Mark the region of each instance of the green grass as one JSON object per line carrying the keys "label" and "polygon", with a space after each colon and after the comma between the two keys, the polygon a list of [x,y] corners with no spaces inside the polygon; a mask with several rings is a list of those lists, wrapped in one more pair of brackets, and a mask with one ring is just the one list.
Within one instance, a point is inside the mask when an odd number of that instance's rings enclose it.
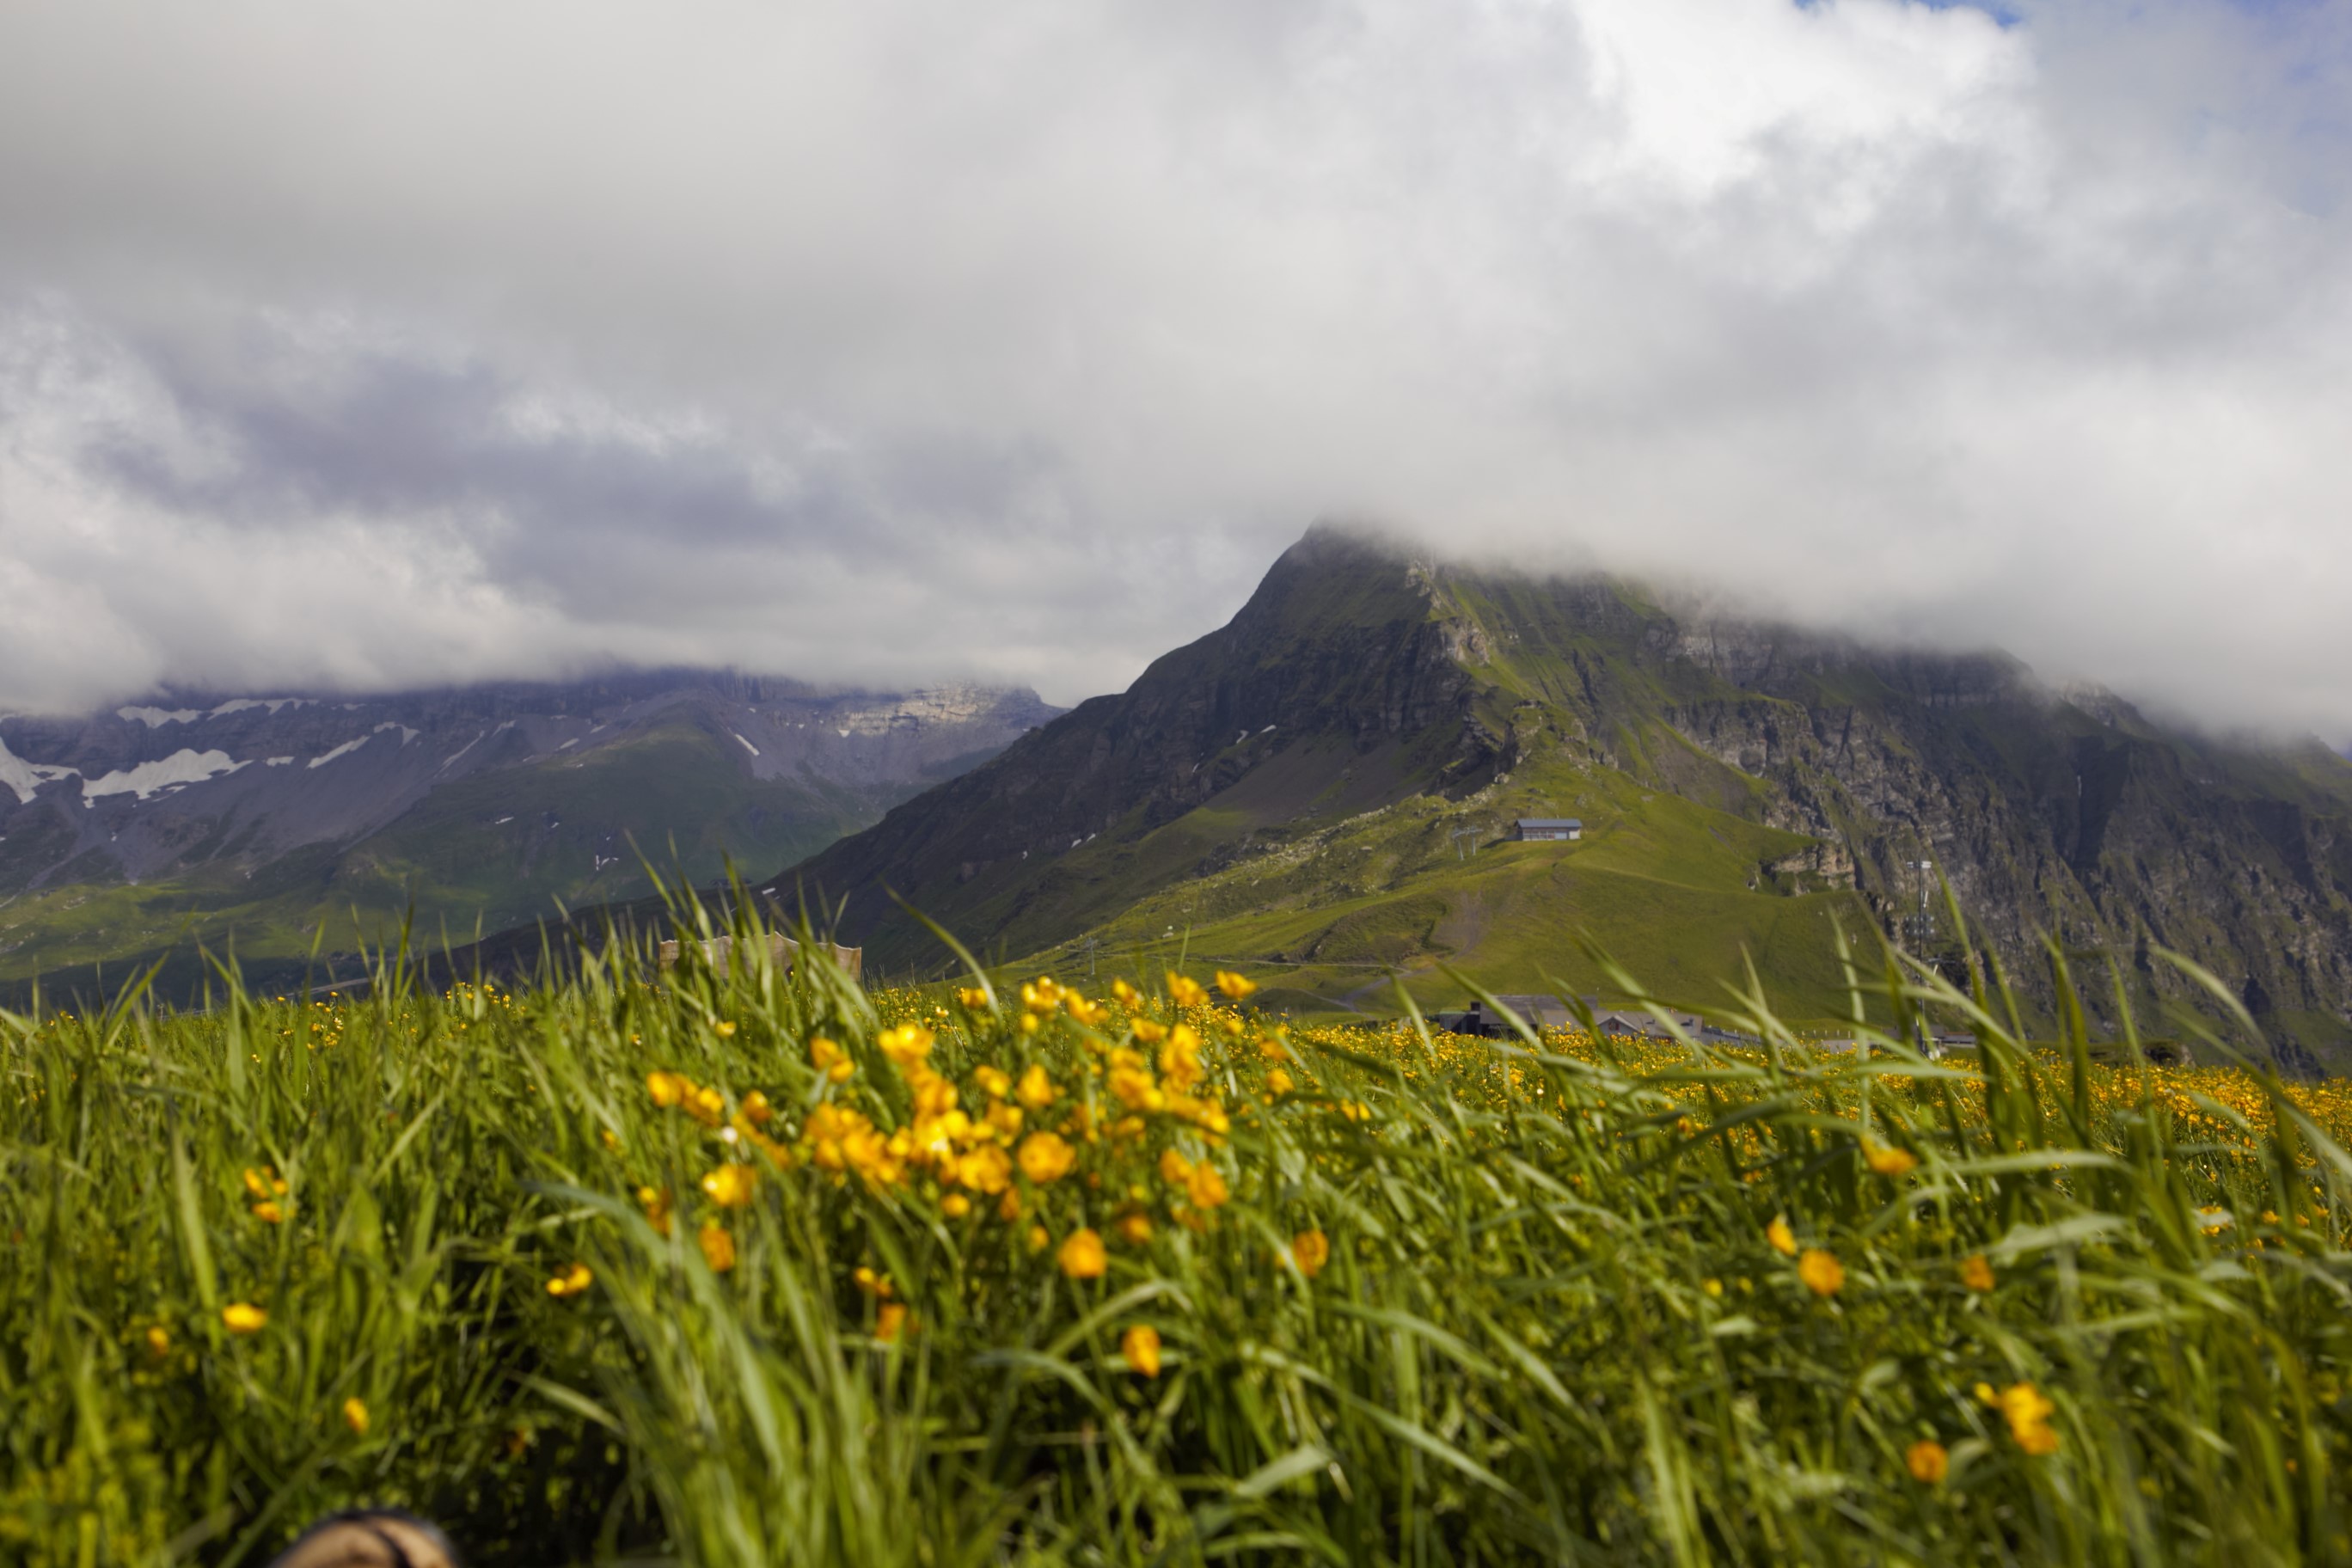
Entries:
{"label": "green grass", "polygon": [[[391,954],[366,998],[310,1006],[222,986],[213,1012],[170,1016],[133,999],[103,1013],[0,1020],[0,1559],[40,1564],[256,1563],[311,1514],[358,1500],[404,1503],[442,1520],[478,1563],[2289,1563],[2346,1561],[2352,1284],[2352,1096],[2242,1071],[2100,1066],[2074,1011],[2054,1053],[2010,1033],[2004,999],[1895,966],[1853,977],[1899,1025],[1861,1057],[1811,1055],[1753,994],[1723,1016],[1767,1042],[1751,1052],[1536,1036],[1505,1045],[1381,1026],[1264,1028],[1216,1007],[1062,1002],[1039,989],[866,994],[834,971],[684,966],[657,985],[618,947],[543,990],[419,993]],[[1053,1087],[1003,1144],[1055,1129],[1072,1168],[1010,1169],[942,1100],[976,1117],[1034,1067]],[[1921,1005],[1974,1020],[1984,1046],[1968,1065],[1924,1061],[1897,1042]],[[1100,1275],[1064,1267],[1083,1230],[1105,1240]],[[817,1036],[839,1044],[847,1077],[819,1072]],[[1154,1375],[1139,1369],[1140,1329],[1162,1347]],[[1182,1022],[1201,1047],[1145,1038]]]}

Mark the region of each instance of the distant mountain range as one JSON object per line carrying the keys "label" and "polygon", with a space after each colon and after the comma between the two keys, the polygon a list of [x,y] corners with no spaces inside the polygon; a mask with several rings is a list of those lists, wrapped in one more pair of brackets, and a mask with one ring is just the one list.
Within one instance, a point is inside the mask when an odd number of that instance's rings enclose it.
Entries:
{"label": "distant mountain range", "polygon": [[257,975],[287,974],[304,963],[321,921],[329,954],[379,937],[413,906],[427,938],[499,929],[574,905],[632,898],[648,889],[643,861],[701,882],[719,877],[728,858],[753,871],[802,857],[877,819],[887,806],[972,765],[1059,712],[1027,691],[961,687],[905,692],[826,692],[789,680],[687,669],[619,674],[568,684],[499,683],[378,695],[166,693],[92,715],[0,718],[0,984],[44,974],[54,986],[88,985],[102,963],[119,976],[146,955],[177,948],[170,984],[196,973],[192,941],[230,945]]}
{"label": "distant mountain range", "polygon": [[[1548,580],[1419,560],[1326,528],[1286,552],[1229,626],[1155,662],[1123,695],[1094,699],[767,881],[824,906],[846,899],[840,931],[880,963],[920,966],[944,959],[935,940],[884,895],[893,891],[991,954],[1071,963],[1188,940],[1193,953],[1250,967],[1297,1007],[1377,1005],[1395,973],[1436,1004],[1463,998],[1436,971],[1449,963],[1497,989],[1602,988],[1574,938],[1588,931],[1675,1001],[1707,1003],[1752,960],[1774,1003],[1798,1017],[1833,1016],[1845,1003],[1831,922],[1871,943],[1875,930],[1931,955],[1951,946],[1934,886],[1940,873],[2031,1001],[2052,997],[2038,933],[2053,931],[2078,955],[2095,1014],[2113,1015],[2108,968],[2159,1028],[2162,1001],[2196,1002],[2150,950],[2182,949],[2239,990],[2296,1067],[2352,1062],[2352,765],[2322,745],[2252,750],[2164,729],[2109,692],[2050,689],[2008,658],[1903,654],[1706,613],[1601,577]],[[1577,842],[1512,842],[1515,818],[1576,816]]]}

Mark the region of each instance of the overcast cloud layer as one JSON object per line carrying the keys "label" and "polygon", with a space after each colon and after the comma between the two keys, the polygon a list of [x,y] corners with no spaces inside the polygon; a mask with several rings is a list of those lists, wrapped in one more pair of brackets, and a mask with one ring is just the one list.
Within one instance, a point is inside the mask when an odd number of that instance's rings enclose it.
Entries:
{"label": "overcast cloud layer", "polygon": [[0,707],[69,708],[170,681],[237,687],[562,673],[605,659],[727,661],[822,679],[892,682],[968,676],[1033,682],[1057,701],[1123,686],[1151,656],[1223,620],[1280,548],[1319,515],[1377,519],[1442,551],[1704,580],[1767,609],[1867,634],[2009,647],[2054,676],[2090,676],[2206,720],[2352,732],[2344,612],[2352,569],[2352,5],[2180,0],[1940,8],[1885,0],[1251,0],[625,5],[593,0],[169,5],[82,0],[0,11]]}

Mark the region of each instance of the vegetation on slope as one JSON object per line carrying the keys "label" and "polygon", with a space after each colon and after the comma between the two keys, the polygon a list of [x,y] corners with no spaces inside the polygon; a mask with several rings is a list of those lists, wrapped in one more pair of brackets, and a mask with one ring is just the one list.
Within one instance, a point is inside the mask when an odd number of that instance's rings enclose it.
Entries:
{"label": "vegetation on slope", "polygon": [[1810,1052],[1752,995],[1724,1020],[1760,1035],[1760,1049],[1623,1045],[1569,1033],[1478,1042],[1408,1028],[1269,1028],[1183,978],[1089,996],[1049,983],[868,996],[826,965],[788,976],[755,962],[715,973],[694,956],[658,986],[618,947],[554,990],[417,992],[392,956],[367,1000],[310,1006],[236,991],[202,1017],[148,1011],[0,1019],[0,1542],[30,1563],[251,1563],[314,1511],[365,1496],[439,1515],[486,1564],[667,1552],[698,1564],[1028,1561],[2294,1563],[2347,1556],[2352,1101],[2340,1083],[2292,1088],[2254,1073],[2100,1068],[2074,1006],[2060,1054],[2028,1050],[2001,996],[1890,966],[1879,1005],[1967,1012],[1984,1040],[1973,1064],[1927,1061],[1887,1032],[1851,1057]]}
{"label": "vegetation on slope", "polygon": [[324,952],[317,977],[359,972],[350,954],[391,941],[410,920],[421,937],[459,939],[556,915],[564,907],[649,895],[648,862],[694,881],[716,881],[731,860],[766,865],[802,858],[866,824],[904,790],[858,791],[813,778],[754,779],[727,740],[684,720],[656,725],[585,754],[477,774],[436,790],[387,826],[350,845],[318,843],[253,868],[236,856],[170,879],[132,885],[115,876],[97,887],[66,879],[0,906],[0,977],[21,1000],[37,974],[56,993],[102,993],[108,972],[120,983],[159,956],[166,961],[154,984],[167,995],[192,995],[205,973],[199,945],[235,951],[257,984],[285,986],[311,970],[314,949]]}

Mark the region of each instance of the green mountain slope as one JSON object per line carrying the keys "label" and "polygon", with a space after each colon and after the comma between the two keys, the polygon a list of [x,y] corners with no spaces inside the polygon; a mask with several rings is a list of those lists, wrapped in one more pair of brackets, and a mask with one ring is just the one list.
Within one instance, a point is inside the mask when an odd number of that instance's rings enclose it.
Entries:
{"label": "green mountain slope", "polygon": [[[890,963],[928,963],[940,950],[886,889],[1002,958],[1175,940],[1331,1005],[1370,999],[1393,971],[1442,1003],[1441,962],[1503,990],[1599,984],[1575,938],[1586,931],[1678,1001],[1706,1003],[1747,958],[1791,1016],[1829,1017],[1843,1005],[1831,921],[1932,952],[1951,937],[1921,896],[1939,872],[2029,994],[2040,982],[2039,933],[2110,959],[2138,1002],[2192,999],[2151,949],[2182,949],[2240,988],[2301,1066],[2336,1058],[2352,1040],[2352,767],[2319,748],[2265,753],[2166,731],[2107,693],[2052,691],[2010,659],[1903,654],[1677,609],[1622,583],[1538,580],[1408,560],[1367,542],[1319,529],[1284,556],[1232,624],[1154,664],[1125,695],[1091,701],[783,874],[815,910],[844,900],[839,929]],[[1588,832],[1574,844],[1506,843],[1518,816],[1578,816]]]}
{"label": "green mountain slope", "polygon": [[[0,1003],[21,1005],[36,977],[53,994],[95,994],[160,959],[163,994],[185,998],[202,986],[205,949],[235,952],[257,985],[296,983],[319,952],[320,976],[352,972],[357,949],[388,940],[413,913],[417,939],[432,946],[648,893],[650,865],[666,878],[710,882],[731,865],[759,867],[807,857],[1052,712],[1028,695],[950,690],[897,698],[826,697],[787,686],[690,673],[617,679],[594,687],[495,689],[331,708],[325,717],[236,708],[208,724],[198,708],[161,724],[102,716],[18,731],[17,744],[68,758],[12,810],[0,799]],[[247,757],[288,748],[276,762],[241,762],[189,785],[136,793],[110,786],[139,761],[106,751],[129,745],[183,756],[193,741]]]}

